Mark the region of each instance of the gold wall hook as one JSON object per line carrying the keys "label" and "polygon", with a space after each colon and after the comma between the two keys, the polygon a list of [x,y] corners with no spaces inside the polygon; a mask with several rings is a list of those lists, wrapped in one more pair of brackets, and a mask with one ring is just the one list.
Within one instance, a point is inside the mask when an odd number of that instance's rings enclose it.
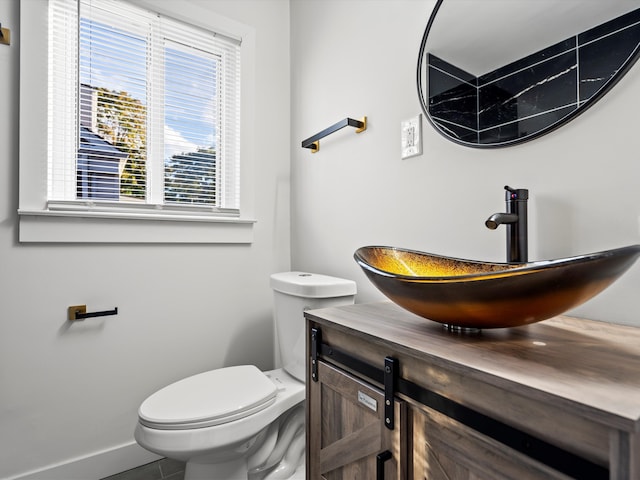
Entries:
{"label": "gold wall hook", "polygon": [[0,40],[0,44],[10,45],[10,29],[6,28],[0,26],[0,33],[1,31]]}
{"label": "gold wall hook", "polygon": [[367,117],[365,116],[360,119],[361,120],[359,121],[363,123],[362,127],[359,128],[355,130],[355,133],[360,133],[366,130],[367,128]]}
{"label": "gold wall hook", "polygon": [[86,305],[78,305],[74,306],[69,306],[68,309],[68,321],[82,320],[82,318],[78,318],[78,314],[83,315],[81,314],[86,314],[87,309]]}

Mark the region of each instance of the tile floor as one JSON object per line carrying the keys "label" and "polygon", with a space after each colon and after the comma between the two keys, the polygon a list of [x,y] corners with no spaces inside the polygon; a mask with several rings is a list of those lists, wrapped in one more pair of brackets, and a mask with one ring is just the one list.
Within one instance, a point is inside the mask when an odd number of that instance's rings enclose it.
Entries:
{"label": "tile floor", "polygon": [[107,477],[101,480],[183,480],[185,464],[182,462],[165,458],[115,475]]}
{"label": "tile floor", "polygon": [[[184,480],[184,475],[185,463],[175,460],[165,458],[160,460],[101,479],[102,480]],[[304,461],[291,477],[290,480],[305,480],[305,474]]]}

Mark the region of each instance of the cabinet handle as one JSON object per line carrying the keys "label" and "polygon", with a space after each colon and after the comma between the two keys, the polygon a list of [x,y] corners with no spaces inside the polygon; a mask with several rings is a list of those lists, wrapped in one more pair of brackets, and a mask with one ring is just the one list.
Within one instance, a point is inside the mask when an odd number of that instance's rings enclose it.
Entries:
{"label": "cabinet handle", "polygon": [[320,353],[321,337],[321,330],[317,328],[312,328],[311,331],[311,377],[314,382],[318,382],[318,354]]}
{"label": "cabinet handle", "polygon": [[389,429],[393,431],[395,423],[394,399],[397,381],[397,374],[398,370],[397,365],[397,359],[390,357],[386,357],[384,364],[384,390],[385,394],[384,417],[385,426]]}
{"label": "cabinet handle", "polygon": [[387,450],[380,453],[376,456],[376,480],[384,480],[384,470],[385,462],[392,458],[392,453]]}

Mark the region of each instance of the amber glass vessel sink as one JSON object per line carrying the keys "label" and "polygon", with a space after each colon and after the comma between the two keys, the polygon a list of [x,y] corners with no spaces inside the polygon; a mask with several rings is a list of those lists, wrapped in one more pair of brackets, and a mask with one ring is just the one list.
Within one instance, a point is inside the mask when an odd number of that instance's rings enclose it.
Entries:
{"label": "amber glass vessel sink", "polygon": [[611,250],[566,258],[516,264],[506,263],[492,263],[459,259],[393,247],[377,246],[362,247],[355,252],[354,257],[369,279],[381,292],[398,305],[422,317],[454,327],[471,328],[496,328],[520,326],[540,321],[563,313],[585,302],[606,288],[631,267],[640,254],[640,244]]}

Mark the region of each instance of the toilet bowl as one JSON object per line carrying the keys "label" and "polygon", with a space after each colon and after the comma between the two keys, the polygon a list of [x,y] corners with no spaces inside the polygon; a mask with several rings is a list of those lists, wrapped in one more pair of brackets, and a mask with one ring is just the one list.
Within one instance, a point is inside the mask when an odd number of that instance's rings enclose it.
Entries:
{"label": "toilet bowl", "polygon": [[173,383],[149,396],[140,406],[134,436],[141,446],[157,454],[186,462],[185,480],[254,480],[303,479],[305,438],[304,417],[305,378],[304,365],[304,309],[353,303],[356,288],[354,282],[326,276],[299,272],[286,272],[272,275],[271,282],[275,297],[274,319],[283,368],[264,372],[252,365],[231,366],[197,374]]}
{"label": "toilet bowl", "polygon": [[[303,409],[305,385],[281,369],[261,373],[255,366],[247,365],[219,369],[189,377],[168,386],[152,395],[139,408],[139,421],[134,434],[136,441],[145,448],[163,456],[187,462],[186,479],[214,479],[237,480],[249,478],[249,470],[256,469],[265,473],[262,477],[257,474],[252,478],[267,478],[268,468],[258,462],[260,448],[268,438],[268,426],[280,426],[288,411],[297,406]],[[271,440],[282,439],[284,432],[272,427]],[[301,417],[298,427],[299,435],[304,436],[304,417]]]}

